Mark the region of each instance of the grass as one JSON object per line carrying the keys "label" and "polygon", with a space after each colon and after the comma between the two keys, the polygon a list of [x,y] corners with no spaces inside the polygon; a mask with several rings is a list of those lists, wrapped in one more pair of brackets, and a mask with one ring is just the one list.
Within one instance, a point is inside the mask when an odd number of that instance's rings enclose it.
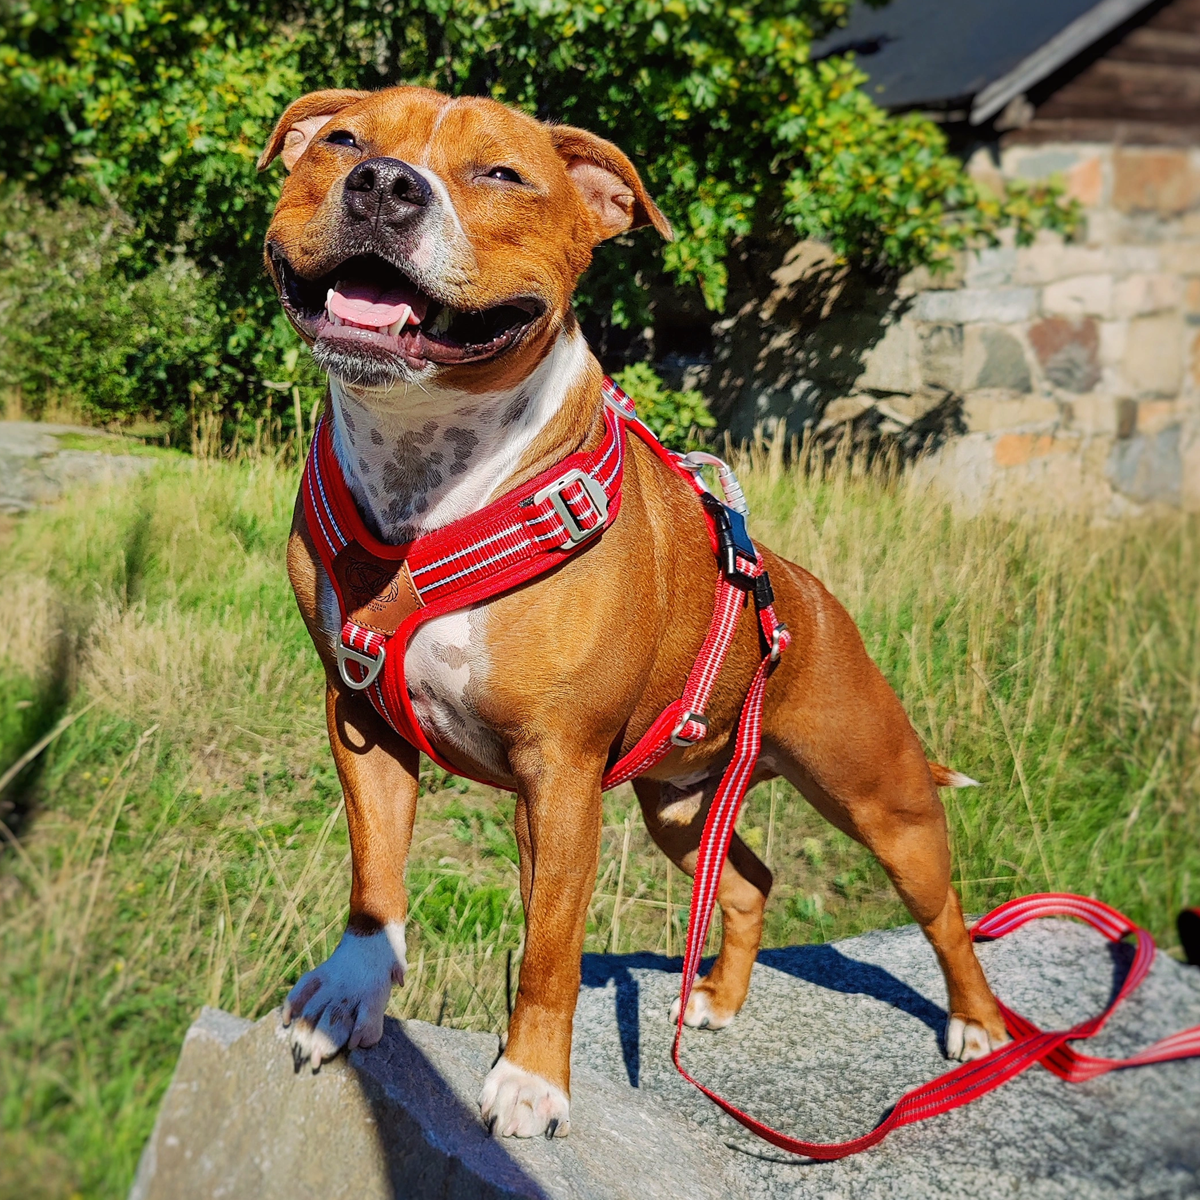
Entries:
{"label": "grass", "polygon": [[[296,468],[262,457],[237,463],[185,460],[11,523],[0,536],[0,772],[69,716],[81,714],[0,796],[7,840],[0,868],[0,1197],[123,1196],[187,1025],[206,1002],[255,1018],[279,1002],[292,980],[327,956],[341,932],[350,865],[339,790],[324,739],[319,672],[287,587],[282,556],[296,482]],[[1174,911],[1200,890],[1200,519],[1180,516],[1105,527],[1074,520],[956,519],[931,496],[845,461],[805,476],[759,445],[741,463],[759,537],[814,571],[848,605],[933,756],[984,781],[980,789],[947,793],[957,876],[967,909],[980,911],[1012,895],[1054,887],[1094,894],[1126,910],[1171,947]],[[412,899],[409,984],[393,996],[394,1013],[497,1031],[505,1021],[505,974],[510,952],[519,959],[522,927],[509,796],[428,771],[407,879]],[[751,794],[739,828],[777,873],[766,933],[770,944],[828,939],[907,919],[879,869],[862,850],[821,821],[784,783]],[[587,950],[681,952],[688,885],[650,845],[628,788],[606,797],[603,855],[588,918]]]}

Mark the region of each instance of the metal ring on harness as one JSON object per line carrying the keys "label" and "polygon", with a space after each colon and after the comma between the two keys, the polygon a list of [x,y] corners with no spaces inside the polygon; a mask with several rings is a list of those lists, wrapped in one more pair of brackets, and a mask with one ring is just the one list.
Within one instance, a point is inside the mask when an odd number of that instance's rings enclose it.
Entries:
{"label": "metal ring on harness", "polygon": [[[703,739],[708,733],[708,719],[701,713],[689,710],[684,712],[680,720],[670,736],[670,743],[675,746],[682,747],[688,747]],[[682,734],[682,730],[690,723],[694,723],[700,727],[700,733],[695,737],[688,737]]]}
{"label": "metal ring on harness", "polygon": [[[339,637],[336,647],[336,656],[339,673],[344,683],[353,690],[360,691],[369,688],[378,677],[383,667],[386,655],[384,646],[379,646],[377,658],[345,645]],[[365,669],[366,674],[362,681],[353,680],[347,669],[346,662],[352,662]]]}

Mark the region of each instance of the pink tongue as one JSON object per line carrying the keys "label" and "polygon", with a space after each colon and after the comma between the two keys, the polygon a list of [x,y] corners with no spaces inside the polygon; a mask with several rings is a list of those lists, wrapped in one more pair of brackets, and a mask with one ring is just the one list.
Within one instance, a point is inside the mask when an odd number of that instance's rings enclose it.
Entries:
{"label": "pink tongue", "polygon": [[387,290],[371,284],[346,282],[339,284],[327,301],[327,309],[344,321],[370,327],[389,326],[401,318],[406,308],[410,310],[416,323],[423,320],[429,301],[418,292],[395,288]]}

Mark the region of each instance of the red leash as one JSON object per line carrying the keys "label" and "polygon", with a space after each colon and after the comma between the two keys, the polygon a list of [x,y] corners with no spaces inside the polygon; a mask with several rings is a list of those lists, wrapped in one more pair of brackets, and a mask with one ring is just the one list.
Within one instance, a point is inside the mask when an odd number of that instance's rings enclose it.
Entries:
{"label": "red leash", "polygon": [[[1081,1055],[1067,1042],[1091,1037],[1102,1028],[1119,1003],[1139,986],[1151,967],[1155,952],[1153,937],[1116,910],[1099,901],[1072,894],[1041,894],[1008,901],[974,925],[971,939],[1002,937],[1030,920],[1052,916],[1072,916],[1084,921],[1114,943],[1131,934],[1136,940],[1135,958],[1117,995],[1101,1013],[1066,1030],[1044,1031],[1001,1003],[1000,1008],[1013,1041],[985,1057],[960,1066],[906,1093],[879,1125],[863,1136],[841,1143],[814,1143],[785,1135],[757,1120],[697,1081],[679,1062],[684,1016],[701,958],[720,875],[744,791],[729,786],[728,775],[715,799],[704,829],[694,882],[681,990],[680,1014],[673,1046],[673,1060],[681,1074],[727,1113],[764,1140],[781,1149],[820,1160],[834,1160],[865,1150],[883,1140],[891,1131],[967,1104],[1039,1062],[1068,1082],[1080,1082],[1119,1068],[1150,1064],[1200,1055],[1200,1025],[1178,1032],[1123,1060]],[[746,702],[734,762],[747,761],[751,771],[761,735],[762,694],[765,672],[761,667]]]}

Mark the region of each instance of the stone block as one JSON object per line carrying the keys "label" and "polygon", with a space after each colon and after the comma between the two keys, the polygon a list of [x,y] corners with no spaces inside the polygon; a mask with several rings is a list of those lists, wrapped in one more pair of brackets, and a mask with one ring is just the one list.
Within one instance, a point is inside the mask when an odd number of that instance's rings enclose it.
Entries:
{"label": "stone block", "polygon": [[1010,330],[997,326],[968,326],[964,333],[964,353],[963,386],[966,390],[995,388],[1024,393],[1030,392],[1032,384],[1030,370],[1021,341]]}
{"label": "stone block", "polygon": [[1074,321],[1061,317],[1049,317],[1031,327],[1028,336],[1046,378],[1055,386],[1071,392],[1084,393],[1091,391],[1101,379],[1101,373],[1098,358],[1099,340],[1097,323],[1090,318]]}
{"label": "stone block", "polygon": [[1078,439],[1073,437],[1061,438],[1049,433],[1006,433],[995,440],[994,453],[996,465],[1002,468],[1024,465],[1035,459],[1070,453],[1078,449]]}
{"label": "stone block", "polygon": [[1042,292],[1042,311],[1048,315],[1105,317],[1111,315],[1113,299],[1113,276],[1107,273],[1074,276],[1047,285]]}
{"label": "stone block", "polygon": [[1200,512],[1200,424],[1193,426],[1185,437],[1181,456],[1182,478],[1181,505],[1186,512]]}
{"label": "stone block", "polygon": [[1085,207],[1091,208],[1099,204],[1103,198],[1104,178],[1104,161],[1101,154],[1094,154],[1077,163],[1068,170],[1066,178],[1066,188],[1068,196],[1076,200]]}
{"label": "stone block", "polygon": [[1132,275],[1116,283],[1113,292],[1113,313],[1118,318],[1146,315],[1165,311],[1179,307],[1182,297],[1182,285],[1178,275],[1162,273]]}
{"label": "stone block", "polygon": [[1099,339],[1099,361],[1102,366],[1116,366],[1123,360],[1128,330],[1128,321],[1104,321],[1098,323]]}
{"label": "stone block", "polygon": [[1163,268],[1177,275],[1186,276],[1200,275],[1200,241],[1186,240],[1165,244],[1160,247],[1160,260]]}
{"label": "stone block", "polygon": [[1179,505],[1182,499],[1183,469],[1181,450],[1181,428],[1177,423],[1152,435],[1138,434],[1131,438],[1117,441],[1112,448],[1107,465],[1107,475],[1118,492],[1140,503],[1155,502]]}
{"label": "stone block", "polygon": [[[488,1139],[474,1099],[498,1049],[496,1036],[387,1019],[382,1043],[296,1075],[275,1014],[233,1036],[189,1037],[144,1153],[132,1194],[137,1200],[534,1200],[663,1200],[744,1197],[756,1200],[994,1200],[1183,1200],[1200,1188],[1200,1150],[1194,1117],[1200,1106],[1200,1059],[1121,1070],[1090,1083],[1068,1084],[1037,1065],[956,1112],[898,1130],[869,1152],[815,1165],[761,1143],[680,1076],[671,1062],[672,1026],[666,1017],[679,988],[680,959],[645,954],[584,956],[573,1038],[570,1136],[552,1139]],[[754,967],[748,1001],[731,1027],[718,1033],[686,1030],[681,1058],[691,1073],[742,1109],[797,1136],[831,1141],[864,1134],[905,1091],[950,1070],[939,1045],[947,1018],[945,986],[934,955],[917,926],[907,925],[838,942],[766,949]],[[1066,1029],[1102,1010],[1133,953],[1068,920],[1037,920],[976,949],[986,977],[1004,1001],[1044,1029]],[[1155,953],[1147,978],[1118,1008],[1095,1041],[1073,1043],[1088,1054],[1122,1056],[1196,1022],[1200,1006],[1200,971]],[[1012,472],[1018,487],[1041,466],[1063,464],[1067,456],[1047,456]]]}
{"label": "stone block", "polygon": [[1117,210],[1125,214],[1150,213],[1166,217],[1178,215],[1193,207],[1200,198],[1200,181],[1193,170],[1186,149],[1163,148],[1159,149],[1143,149],[1121,148],[1114,152],[1114,177],[1112,203]]}
{"label": "stone block", "polygon": [[1181,387],[1183,370],[1183,325],[1179,315],[1161,315],[1136,318],[1129,323],[1125,353],[1121,366],[1122,374],[1131,392],[1139,396],[1175,396]]}
{"label": "stone block", "polygon": [[1200,278],[1187,279],[1184,297],[1184,307],[1187,312],[1192,313],[1200,312]]}
{"label": "stone block", "polygon": [[1073,397],[1069,404],[1069,423],[1072,429],[1086,435],[1115,435],[1118,430],[1118,401],[1112,395],[1100,392],[1094,392],[1089,394]]}
{"label": "stone block", "polygon": [[1173,272],[1175,267],[1160,245],[1133,242],[1110,245],[1105,247],[1105,253],[1109,263],[1109,270],[1115,275],[1164,271]]}
{"label": "stone block", "polygon": [[1180,402],[1176,400],[1142,400],[1137,404],[1136,427],[1137,434],[1154,435],[1173,425],[1178,425],[1180,420]]}
{"label": "stone block", "polygon": [[967,289],[1004,287],[1011,284],[1018,254],[1015,247],[997,246],[969,252],[965,255],[964,268],[964,281]]}
{"label": "stone block", "polygon": [[1100,274],[1110,271],[1112,260],[1109,251],[1103,247],[1063,243],[1061,239],[1041,239],[1031,246],[1018,248],[1013,283],[1024,285],[1036,285],[1048,283],[1074,276]]}
{"label": "stone block", "polygon": [[901,320],[886,327],[883,337],[863,355],[864,370],[854,384],[861,389],[896,393],[911,393],[919,390],[921,383],[918,342],[915,327],[911,321]]}
{"label": "stone block", "polygon": [[1061,419],[1060,405],[1054,400],[1039,396],[1014,397],[1011,392],[995,390],[980,390],[967,393],[964,399],[962,415],[969,431],[991,433],[1018,430],[1033,426],[1043,427],[1052,426]]}
{"label": "stone block", "polygon": [[920,369],[922,378],[926,386],[957,393],[962,388],[963,328],[959,325],[937,325],[926,326],[920,333]]}
{"label": "stone block", "polygon": [[1200,389],[1200,332],[1192,337],[1189,356],[1190,370],[1193,385]]}
{"label": "stone block", "polygon": [[1033,288],[1002,287],[998,288],[969,288],[921,292],[913,309],[916,319],[943,324],[962,324],[974,322],[988,322],[1009,324],[1028,320],[1036,312],[1037,296]]}

